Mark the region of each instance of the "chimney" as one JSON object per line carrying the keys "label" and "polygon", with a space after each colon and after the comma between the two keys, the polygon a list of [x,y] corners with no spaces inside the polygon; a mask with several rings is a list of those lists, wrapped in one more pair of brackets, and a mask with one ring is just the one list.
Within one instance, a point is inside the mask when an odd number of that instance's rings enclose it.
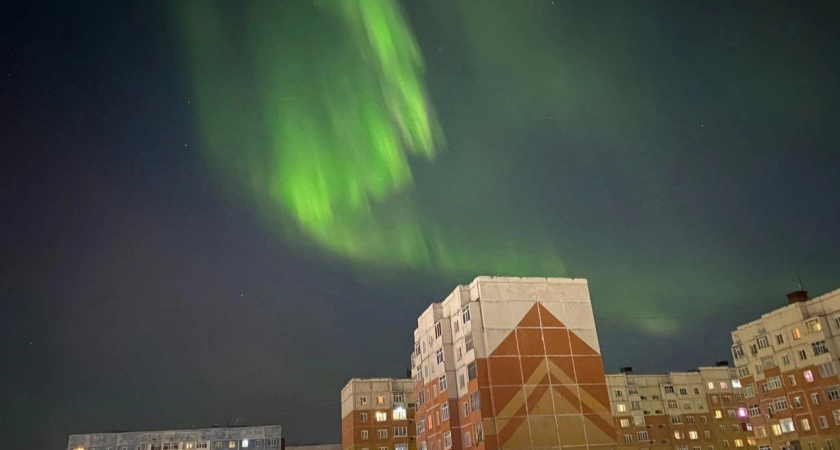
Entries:
{"label": "chimney", "polygon": [[787,294],[788,304],[792,304],[802,302],[806,302],[809,300],[808,296],[808,292],[804,290],[800,290]]}
{"label": "chimney", "polygon": [[623,367],[620,369],[620,373],[625,374],[633,374],[632,367],[627,366],[629,367]]}
{"label": "chimney", "polygon": [[716,367],[729,367],[729,362],[727,361],[717,361],[716,363]]}

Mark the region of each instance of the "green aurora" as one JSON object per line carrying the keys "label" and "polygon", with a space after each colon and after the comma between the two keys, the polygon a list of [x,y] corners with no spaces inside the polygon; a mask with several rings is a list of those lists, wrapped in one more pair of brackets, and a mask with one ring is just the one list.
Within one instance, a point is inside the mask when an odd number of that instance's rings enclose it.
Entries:
{"label": "green aurora", "polygon": [[555,247],[536,230],[526,240],[492,226],[461,228],[417,207],[413,164],[431,166],[444,145],[443,133],[424,85],[424,64],[419,46],[398,3],[392,0],[364,1],[344,0],[309,2],[250,2],[233,5],[194,1],[177,2],[197,95],[194,102],[208,160],[235,188],[247,190],[266,222],[294,243],[314,243],[336,255],[366,266],[405,268],[439,273],[455,280],[478,273],[558,276],[564,271]]}

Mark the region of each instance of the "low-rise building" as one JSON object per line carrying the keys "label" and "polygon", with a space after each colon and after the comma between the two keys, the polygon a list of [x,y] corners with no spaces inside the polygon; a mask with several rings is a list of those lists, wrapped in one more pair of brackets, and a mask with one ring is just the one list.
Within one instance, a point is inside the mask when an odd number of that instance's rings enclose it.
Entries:
{"label": "low-rise building", "polygon": [[245,427],[233,427],[229,428],[217,427],[202,429],[148,431],[109,433],[76,434],[69,436],[67,450],[189,450],[196,449],[219,450],[263,449],[268,450],[280,450],[282,445],[281,426],[273,425],[271,426]]}

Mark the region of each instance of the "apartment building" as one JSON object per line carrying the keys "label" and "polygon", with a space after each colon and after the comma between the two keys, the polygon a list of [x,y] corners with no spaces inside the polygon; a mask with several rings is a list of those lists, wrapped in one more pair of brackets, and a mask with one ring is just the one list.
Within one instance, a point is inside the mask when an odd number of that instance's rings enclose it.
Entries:
{"label": "apartment building", "polygon": [[409,379],[375,378],[355,378],[350,380],[341,392],[342,436],[342,449],[347,450],[415,450],[415,436],[413,392],[413,382]]}
{"label": "apartment building", "polygon": [[281,426],[277,425],[269,426],[225,428],[217,427],[201,429],[173,430],[109,433],[79,434],[71,435],[68,440],[67,450],[179,450],[206,449],[210,450],[249,449],[282,450]]}
{"label": "apartment building", "polygon": [[415,397],[417,445],[420,450],[544,448],[614,448],[616,431],[610,411],[609,398],[587,283],[584,279],[542,278],[479,277],[467,286],[458,286],[443,302],[431,304],[418,318],[412,364]]}
{"label": "apartment building", "polygon": [[606,376],[611,406],[617,432],[616,438],[620,449],[672,448],[679,450],[715,450],[756,448],[737,371],[724,362],[714,367],[702,367],[695,371],[660,374],[633,374],[631,368],[624,368],[620,374],[611,374]]}
{"label": "apartment building", "polygon": [[840,445],[840,382],[837,370],[837,362],[840,350],[840,288],[810,300],[806,291],[801,290],[788,294],[788,305],[763,315],[758,319],[738,327],[732,334],[732,352],[747,405],[750,419],[759,450],[836,450]]}

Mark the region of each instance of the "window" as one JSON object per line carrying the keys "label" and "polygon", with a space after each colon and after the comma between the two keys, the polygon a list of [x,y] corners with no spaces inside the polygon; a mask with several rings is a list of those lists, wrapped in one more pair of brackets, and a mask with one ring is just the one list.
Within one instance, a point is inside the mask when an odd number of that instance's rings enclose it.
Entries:
{"label": "window", "polygon": [[440,338],[442,335],[442,327],[440,322],[436,322],[434,326],[435,334],[435,338]]}
{"label": "window", "polygon": [[811,428],[808,418],[803,418],[800,420],[801,428],[805,431],[809,431]]}
{"label": "window", "polygon": [[649,436],[647,431],[639,431],[641,432],[637,432],[637,438],[639,442],[642,442],[649,441]]}
{"label": "window", "polygon": [[828,378],[837,375],[836,367],[835,367],[834,363],[830,361],[819,365],[818,367],[820,374],[821,378]]}
{"label": "window", "polygon": [[463,414],[464,417],[468,416],[470,412],[469,408],[469,404],[468,402],[464,402],[462,406]]}
{"label": "window", "polygon": [[[222,448],[222,442],[215,442],[215,449],[217,449],[217,450]],[[155,445],[151,446],[154,447],[154,446]]]}
{"label": "window", "polygon": [[617,389],[613,391],[615,392],[614,393],[615,397],[622,397],[623,395],[623,391],[621,389]]}
{"label": "window", "polygon": [[405,394],[400,392],[393,392],[392,397],[393,403],[404,403],[405,401]]}
{"label": "window", "polygon": [[732,398],[730,395],[726,395],[724,396],[723,397],[723,403],[728,404],[732,403]]}
{"label": "window", "polygon": [[626,419],[620,419],[620,425],[622,428],[626,428],[630,426],[630,424],[629,419],[624,418]]}
{"label": "window", "polygon": [[447,390],[447,379],[445,374],[441,375],[439,379],[439,383],[440,391],[443,392]]}
{"label": "window", "polygon": [[806,360],[807,358],[807,352],[803,349],[799,350],[798,349],[798,354],[799,360]]}
{"label": "window", "polygon": [[462,350],[460,346],[459,345],[456,349],[456,361],[460,361],[462,359],[463,355]]}
{"label": "window", "polygon": [[635,387],[628,387],[628,395],[638,395],[639,393],[637,388]]}
{"label": "window", "polygon": [[795,386],[796,384],[796,380],[794,375],[789,375],[788,378],[788,382],[789,386]]}
{"label": "window", "polygon": [[474,428],[475,440],[478,444],[478,442],[482,442],[484,439],[483,430],[483,426],[481,423],[477,423]]}
{"label": "window", "polygon": [[448,449],[452,447],[451,431],[448,431],[444,433],[444,449]]}
{"label": "window", "polygon": [[472,446],[472,440],[470,432],[466,432],[464,435],[464,439],[465,447],[468,448]]}
{"label": "window", "polygon": [[707,418],[704,414],[704,416],[700,416],[701,422],[703,424],[707,424]]}
{"label": "window", "polygon": [[201,449],[207,449],[208,447],[208,443],[206,442],[200,442],[196,443],[196,448]]}
{"label": "window", "polygon": [[731,386],[734,388],[742,388],[742,386],[739,379],[733,379],[731,382]]}
{"label": "window", "polygon": [[755,436],[759,438],[763,437],[767,437],[767,432],[765,426],[756,426],[754,430]]}
{"label": "window", "polygon": [[772,390],[776,389],[780,389],[782,386],[780,376],[773,376],[775,377],[768,378],[767,381],[768,388]]}
{"label": "window", "polygon": [[624,437],[624,442],[627,443],[631,443],[633,442],[631,434],[625,434]]}
{"label": "window", "polygon": [[360,421],[362,422],[366,422],[368,418],[368,414],[363,412],[363,413],[360,414]]}
{"label": "window", "polygon": [[360,404],[363,405],[367,405],[368,403],[368,398],[365,396],[361,396],[360,399]]}
{"label": "window", "polygon": [[818,419],[820,426],[820,428],[827,428],[828,426],[828,422],[825,416],[819,416]]}
{"label": "window", "polygon": [[793,399],[793,403],[795,408],[802,408],[802,401],[800,396],[794,396]]}
{"label": "window", "polygon": [[408,444],[404,443],[397,443],[399,444],[395,444],[395,450],[408,450]]}
{"label": "window", "polygon": [[685,388],[680,388],[679,390],[679,394],[682,395],[687,395],[687,389]]}
{"label": "window", "polygon": [[444,402],[441,406],[441,411],[442,419],[444,420],[448,420],[450,416],[449,406],[448,402]]}
{"label": "window", "polygon": [[678,408],[678,404],[676,400],[668,400],[667,404],[668,406],[668,408]]}
{"label": "window", "polygon": [[691,404],[689,403],[683,403],[682,405],[683,409],[688,410],[692,409],[691,408]]}
{"label": "window", "polygon": [[247,439],[243,439],[245,440],[242,440],[241,445],[242,448],[248,448],[250,443],[251,442]]}
{"label": "window", "polygon": [[394,409],[394,410],[392,414],[393,420],[397,421],[402,420],[406,420],[407,418],[407,414],[405,409],[401,407]]}
{"label": "window", "polygon": [[766,335],[761,335],[763,336],[759,336],[756,340],[756,343],[759,349],[769,347],[769,341]]}
{"label": "window", "polygon": [[683,431],[679,430],[675,430],[673,434],[675,439],[680,440],[680,439],[684,439],[685,436]]}
{"label": "window", "polygon": [[236,441],[228,441],[228,448],[231,449],[235,449],[236,447]]}
{"label": "window", "polygon": [[462,309],[461,314],[461,318],[462,320],[465,324],[471,321],[470,307],[469,304]]}
{"label": "window", "polygon": [[784,338],[782,334],[777,334],[775,337],[777,344],[783,344],[784,342]]}
{"label": "window", "polygon": [[694,424],[695,422],[695,418],[692,416],[686,416],[686,424]]}
{"label": "window", "polygon": [[840,400],[840,390],[837,386],[833,386],[825,389],[825,393],[827,398],[829,401],[833,401]]}
{"label": "window", "polygon": [[626,404],[622,403],[617,403],[616,406],[616,410],[619,412],[626,412],[627,410]]}
{"label": "window", "polygon": [[679,415],[671,415],[671,423],[674,424],[681,424],[682,422],[682,417]]}
{"label": "window", "polygon": [[[195,443],[190,442],[184,444],[183,448],[187,450],[193,449],[197,448],[195,446]],[[127,447],[123,447],[123,450],[127,450]]]}
{"label": "window", "polygon": [[744,357],[743,346],[739,344],[740,345],[735,345],[731,347],[733,358],[735,359],[739,359]]}
{"label": "window", "polygon": [[633,418],[635,427],[636,426],[643,426],[645,425],[645,421],[644,416],[634,416]]}
{"label": "window", "polygon": [[438,365],[443,363],[444,361],[443,351],[442,349],[438,349],[436,352],[436,361]]}
{"label": "window", "polygon": [[723,415],[721,410],[715,410],[714,414],[716,419],[720,419],[723,418]]}
{"label": "window", "polygon": [[734,441],[735,447],[743,447],[744,445],[743,440],[741,439],[735,439]]}
{"label": "window", "polygon": [[453,329],[454,333],[452,334],[457,334],[460,330],[460,323],[456,318],[453,323]]}
{"label": "window", "polygon": [[394,427],[394,437],[403,437],[407,436],[407,427],[403,426],[397,426],[399,427]]}
{"label": "window", "polygon": [[720,389],[728,389],[728,385],[726,381],[719,381]]}
{"label": "window", "polygon": [[811,396],[811,401],[812,405],[818,405],[820,404],[819,397],[819,393],[812,393]]}
{"label": "window", "polygon": [[689,438],[689,439],[694,440],[700,439],[698,434],[697,431],[692,430],[688,432]]}
{"label": "window", "polygon": [[822,340],[817,342],[812,343],[812,349],[815,356],[817,356],[823,354],[828,353],[828,349],[826,345],[826,340]]}
{"label": "window", "polygon": [[781,355],[782,363],[784,365],[790,365],[790,358],[788,354],[786,353],[785,353]]}
{"label": "window", "polygon": [[665,394],[674,394],[675,392],[674,387],[671,385],[666,385],[665,387],[664,385],[664,390]]}
{"label": "window", "polygon": [[763,370],[767,370],[776,367],[775,359],[774,359],[773,355],[767,355],[769,356],[765,356],[761,357],[761,363]]}
{"label": "window", "polygon": [[164,443],[163,446],[163,450],[178,450],[179,448],[179,443]]}
{"label": "window", "polygon": [[821,323],[819,319],[820,318],[813,318],[806,321],[806,327],[809,333],[814,332],[821,331]]}
{"label": "window", "polygon": [[803,375],[806,381],[809,382],[809,383],[814,381],[813,373],[809,370],[807,370],[803,372]]}
{"label": "window", "polygon": [[375,420],[376,422],[380,422],[387,421],[387,413],[385,412],[379,411],[375,413]]}
{"label": "window", "polygon": [[386,429],[381,429],[377,430],[377,435],[378,439],[387,439],[388,437],[388,430]]}
{"label": "window", "polygon": [[739,377],[745,377],[750,375],[750,371],[748,366],[745,366],[738,368],[738,373]]}
{"label": "window", "polygon": [[477,371],[476,364],[477,363],[473,362],[467,366],[468,380],[473,380],[477,378]]}
{"label": "window", "polygon": [[471,411],[476,411],[480,409],[480,393],[478,392],[474,392],[470,394],[470,405]]}
{"label": "window", "polygon": [[280,446],[279,445],[279,439],[275,439],[277,438],[273,439],[270,439],[269,442],[269,446],[274,447]]}

